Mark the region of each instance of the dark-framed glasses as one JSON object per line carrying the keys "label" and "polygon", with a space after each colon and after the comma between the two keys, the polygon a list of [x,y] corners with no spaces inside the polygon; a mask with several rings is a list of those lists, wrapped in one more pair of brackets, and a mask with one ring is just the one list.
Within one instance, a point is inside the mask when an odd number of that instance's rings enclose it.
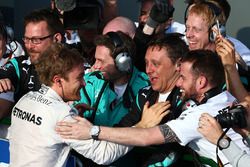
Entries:
{"label": "dark-framed glasses", "polygon": [[43,37],[31,37],[33,38],[23,37],[22,39],[25,44],[29,42],[30,40],[32,44],[41,44],[42,41],[48,38],[53,37],[54,34],[51,34]]}

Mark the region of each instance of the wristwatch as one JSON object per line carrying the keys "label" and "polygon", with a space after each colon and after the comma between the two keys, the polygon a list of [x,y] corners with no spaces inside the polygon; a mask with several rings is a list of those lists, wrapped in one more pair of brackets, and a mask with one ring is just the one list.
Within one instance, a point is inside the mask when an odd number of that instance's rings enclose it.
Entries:
{"label": "wristwatch", "polygon": [[100,126],[95,126],[95,125],[91,127],[90,132],[90,136],[93,138],[91,139],[98,140],[98,138],[100,131]]}
{"label": "wristwatch", "polygon": [[219,149],[222,150],[228,148],[230,145],[231,139],[227,137],[228,138],[223,138],[219,140],[218,145]]}

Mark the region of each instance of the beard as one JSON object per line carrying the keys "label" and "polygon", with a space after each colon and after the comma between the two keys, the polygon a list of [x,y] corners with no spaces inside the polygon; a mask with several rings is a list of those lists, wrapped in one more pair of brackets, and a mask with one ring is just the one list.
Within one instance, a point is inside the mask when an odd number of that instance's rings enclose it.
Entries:
{"label": "beard", "polygon": [[38,59],[41,53],[33,50],[27,50],[27,52],[30,58],[31,63],[33,64],[37,64],[38,63]]}
{"label": "beard", "polygon": [[199,96],[200,96],[196,90],[194,86],[193,86],[187,90],[184,90],[183,88],[182,96],[183,100],[187,100],[190,99],[196,101],[197,101]]}

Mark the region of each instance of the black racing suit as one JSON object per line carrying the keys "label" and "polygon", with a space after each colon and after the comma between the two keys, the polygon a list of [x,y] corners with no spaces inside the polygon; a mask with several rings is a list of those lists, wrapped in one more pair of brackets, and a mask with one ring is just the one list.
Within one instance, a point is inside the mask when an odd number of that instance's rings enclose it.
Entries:
{"label": "black racing suit", "polygon": [[[135,159],[136,163],[136,166],[148,166],[155,163],[163,161],[169,153],[173,150],[180,152],[181,152],[182,146],[181,146],[177,143],[172,143],[168,144],[164,144],[155,146],[143,147],[136,147],[130,152],[127,154],[132,154],[131,156]],[[137,96],[136,101],[137,102],[133,103],[132,110],[115,126],[123,127],[127,127],[132,126],[139,122],[141,120],[143,109],[144,104],[148,101],[149,101],[150,106],[156,103],[159,96],[159,92],[154,91],[151,86],[144,88],[140,90]],[[168,122],[169,120],[176,119],[181,114],[182,110],[182,102],[180,99],[180,89],[176,87],[171,91],[171,92],[167,99],[165,100],[169,100],[171,104],[170,113],[162,119],[161,124]]]}

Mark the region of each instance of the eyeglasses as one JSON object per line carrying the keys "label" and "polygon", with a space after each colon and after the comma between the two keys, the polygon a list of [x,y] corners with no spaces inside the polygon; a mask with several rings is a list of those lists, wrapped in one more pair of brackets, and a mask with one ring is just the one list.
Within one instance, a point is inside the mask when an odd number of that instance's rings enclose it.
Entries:
{"label": "eyeglasses", "polygon": [[22,39],[25,44],[27,44],[30,40],[32,44],[41,44],[42,41],[53,36],[55,34],[50,34],[50,35],[43,37],[31,37],[33,38],[23,37]]}

